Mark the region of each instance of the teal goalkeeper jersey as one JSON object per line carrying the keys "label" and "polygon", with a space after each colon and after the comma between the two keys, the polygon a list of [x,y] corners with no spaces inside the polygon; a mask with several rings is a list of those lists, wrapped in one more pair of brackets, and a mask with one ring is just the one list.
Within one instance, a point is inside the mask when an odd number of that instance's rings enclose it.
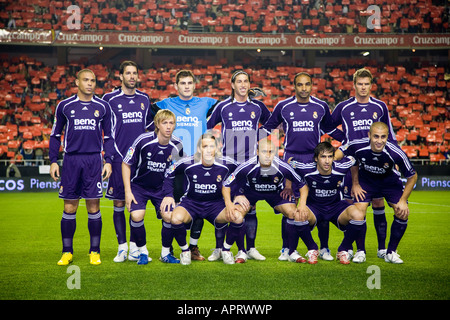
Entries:
{"label": "teal goalkeeper jersey", "polygon": [[176,117],[176,128],[173,134],[181,139],[182,141],[184,152],[189,156],[194,154],[196,150],[196,145],[199,138],[206,130],[208,110],[218,101],[208,97],[194,97],[188,101],[182,100],[178,97],[167,98],[155,103],[159,109],[167,109],[173,112]]}

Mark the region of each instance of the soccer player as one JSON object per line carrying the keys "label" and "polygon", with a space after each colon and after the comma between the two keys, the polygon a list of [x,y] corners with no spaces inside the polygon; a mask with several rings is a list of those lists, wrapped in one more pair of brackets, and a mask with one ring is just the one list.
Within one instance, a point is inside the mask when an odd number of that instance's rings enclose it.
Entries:
{"label": "soccer player", "polygon": [[[229,177],[225,182],[223,194],[228,212],[238,211],[243,215],[260,200],[264,200],[273,208],[287,217],[286,231],[288,240],[289,260],[293,262],[302,263],[308,261],[297,252],[299,236],[302,239],[308,249],[307,255],[309,264],[317,264],[318,248],[312,237],[310,229],[316,222],[314,215],[306,208],[306,201],[308,194],[308,188],[290,165],[276,157],[276,148],[271,140],[264,138],[258,142],[257,155],[240,165]],[[300,200],[297,208],[293,196],[292,185],[299,186]],[[241,191],[233,202],[230,193],[232,189]],[[244,262],[246,257],[238,252],[235,262]],[[229,250],[232,244],[227,237],[224,244],[224,250]]]}
{"label": "soccer player", "polygon": [[[325,133],[332,135],[338,134],[339,130],[335,126],[332,121],[330,109],[327,103],[311,95],[313,82],[311,76],[305,72],[300,72],[294,76],[293,82],[295,91],[295,95],[279,102],[275,107],[270,118],[263,127],[269,134],[281,124],[285,134],[283,159],[287,162],[295,161],[301,163],[314,163],[314,149],[321,140],[321,136]],[[286,218],[282,217],[282,232],[283,244],[279,260],[287,260],[288,256],[286,231]],[[297,192],[298,188],[294,188],[295,196],[300,196]],[[326,251],[321,250],[320,254],[321,258]],[[299,170],[297,174],[302,174]]]}
{"label": "soccer player", "polygon": [[[342,157],[342,154],[353,156],[359,163],[359,167],[352,168],[352,190],[355,200],[355,206],[365,213],[371,200],[379,198],[385,198],[387,202],[394,210],[394,219],[391,226],[390,237],[384,259],[387,262],[399,264],[403,262],[397,252],[397,248],[406,230],[409,214],[408,202],[407,202],[417,180],[417,174],[407,156],[397,145],[388,141],[389,137],[389,127],[383,122],[375,122],[370,126],[368,137],[363,139],[355,140],[340,148],[337,152],[337,158]],[[397,170],[396,165],[407,180],[405,186],[403,187],[400,174]]]}
{"label": "soccer player", "polygon": [[[353,85],[355,92],[355,96],[338,104],[332,113],[332,118],[335,126],[342,125],[343,135],[342,145],[358,139],[366,138],[370,127],[375,122],[382,122],[386,124],[389,130],[388,137],[389,142],[396,144],[396,140],[395,133],[391,124],[388,108],[384,102],[371,96],[371,89],[373,82],[373,76],[369,69],[361,68],[354,73],[353,78]],[[379,258],[383,258],[386,252],[385,241],[386,243],[387,223],[385,213],[384,198],[375,198],[372,202],[374,223],[377,235],[378,243],[378,250],[377,254]],[[350,191],[352,190],[350,173],[348,173],[344,183],[344,197],[351,202],[352,198]],[[365,255],[361,249],[358,256],[355,255],[354,260],[365,261]]]}
{"label": "soccer player", "polygon": [[[182,140],[184,152],[189,156],[193,155],[196,151],[196,145],[198,140],[206,130],[207,120],[207,115],[210,110],[217,102],[217,100],[209,97],[195,97],[194,95],[196,78],[191,70],[181,70],[176,74],[174,88],[177,90],[178,96],[167,98],[157,102],[153,105],[155,114],[159,109],[167,109],[171,111],[176,115],[177,127],[173,133]],[[202,218],[194,221],[191,227],[190,238],[190,248],[192,252],[192,260],[206,260],[201,254],[198,248],[198,243],[204,223]],[[178,202],[184,191],[182,188],[182,177],[177,177],[177,183],[175,183],[175,200]]]}
{"label": "soccer player", "polygon": [[[107,102],[95,96],[96,78],[94,72],[88,69],[83,69],[77,73],[75,83],[78,88],[78,93],[60,102],[57,106],[55,112],[55,118],[50,138],[49,157],[51,162],[50,175],[56,181],[60,178],[59,166],[57,162],[61,141],[61,136],[64,128],[64,159],[61,174],[61,182],[58,196],[64,200],[64,210],[61,221],[61,229],[63,248],[63,254],[57,264],[64,266],[73,261],[73,239],[76,227],[76,212],[78,208],[80,197],[85,199],[88,216],[88,226],[90,237],[90,263],[94,265],[101,265],[100,252],[100,244],[102,225],[99,199],[103,196],[102,181],[110,177],[114,143],[111,132],[111,109]],[[104,160],[101,151],[105,152]]]}
{"label": "soccer player", "polygon": [[[232,95],[225,100],[218,103],[214,108],[208,120],[207,125],[207,129],[213,129],[217,124],[221,123],[222,143],[222,153],[228,157],[233,158],[238,164],[242,163],[255,156],[258,136],[259,124],[263,125],[269,118],[271,113],[261,101],[249,97],[254,95],[254,90],[250,89],[250,77],[244,70],[236,70],[231,77]],[[265,257],[259,253],[255,246],[255,241],[257,229],[257,222],[256,209],[254,208],[246,215],[245,222],[245,236],[247,240],[247,251],[243,243],[243,239],[238,240],[238,245],[244,255],[246,251],[249,258],[259,260],[265,260]],[[220,249],[216,248],[208,260],[214,261],[220,258]]]}
{"label": "soccer player", "polygon": [[[131,225],[130,230],[135,240],[139,253],[138,264],[147,264],[151,259],[148,255],[148,251],[146,247],[146,232],[144,224],[144,218],[148,200],[150,200],[154,206],[159,219],[163,218],[163,225],[166,225],[163,231],[171,232],[170,218],[160,216],[160,208],[163,197],[162,192],[162,186],[164,182],[165,171],[174,162],[181,158],[183,154],[182,145],[180,139],[172,135],[176,125],[176,117],[170,110],[161,110],[155,115],[154,122],[155,128],[154,132],[149,132],[141,134],[134,142],[129,149],[122,163],[122,171],[126,205],[131,215]],[[161,256],[161,261],[171,263],[179,263],[179,260],[172,256],[170,253]]]}
{"label": "soccer player", "polygon": [[[239,229],[243,222],[243,216],[238,216],[227,219],[225,216],[225,205],[222,193],[222,183],[236,167],[236,163],[231,159],[222,157],[218,149],[218,143],[214,135],[207,131],[199,140],[197,151],[193,156],[182,159],[173,165],[166,173],[166,180],[162,190],[165,197],[161,205],[161,214],[170,216],[173,236],[179,245],[182,251],[180,256],[181,264],[186,265],[191,263],[191,253],[186,241],[186,229],[185,224],[190,223],[197,218],[206,219],[217,228],[223,228],[231,221],[231,225],[227,230],[227,237],[235,237]],[[178,205],[175,208],[175,201],[173,197],[174,177],[180,173],[184,175],[186,190]],[[170,244],[172,240],[163,233],[163,243]],[[173,211],[170,213],[172,207],[174,207]],[[224,259],[225,263],[229,260]]]}
{"label": "soccer player", "polygon": [[[321,142],[316,147],[314,151],[315,166],[309,169],[310,172],[304,175],[304,179],[309,189],[306,205],[316,218],[318,224],[323,221],[331,222],[344,232],[344,238],[338,249],[337,258],[341,264],[349,264],[349,250],[351,250],[353,242],[364,233],[366,226],[363,212],[343,199],[342,190],[342,183],[346,174],[355,163],[354,158],[344,158],[340,161],[333,161],[335,150],[333,146],[328,142]],[[308,164],[303,164],[299,163],[298,165],[308,167]]]}
{"label": "soccer player", "polygon": [[138,81],[138,67],[136,63],[132,61],[125,61],[121,63],[119,70],[119,76],[122,83],[120,87],[104,95],[102,99],[109,102],[112,110],[113,126],[113,133],[114,137],[116,154],[114,156],[112,164],[112,173],[109,179],[107,190],[105,197],[113,200],[113,220],[118,242],[118,252],[113,262],[124,262],[127,258],[132,261],[137,261],[139,257],[139,252],[132,236],[130,234],[130,248],[128,248],[126,236],[125,203],[125,196],[122,175],[122,161],[131,145],[138,136],[146,131],[153,129],[153,116],[150,109],[151,104],[148,95],[136,88]]}

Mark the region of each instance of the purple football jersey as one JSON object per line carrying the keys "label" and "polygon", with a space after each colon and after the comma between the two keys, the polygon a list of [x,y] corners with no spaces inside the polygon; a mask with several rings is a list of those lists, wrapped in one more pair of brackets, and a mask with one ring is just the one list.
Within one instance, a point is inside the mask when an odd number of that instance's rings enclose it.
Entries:
{"label": "purple football jersey", "polygon": [[295,95],[279,102],[275,107],[270,118],[263,127],[263,128],[269,132],[282,124],[285,135],[284,145],[286,153],[293,154],[304,154],[313,153],[314,149],[321,140],[321,136],[325,133],[333,131],[335,127],[332,122],[330,110],[327,104],[323,101],[311,96],[308,103],[304,104],[298,102]]}
{"label": "purple football jersey", "polygon": [[136,138],[147,130],[152,131],[154,130],[153,123],[153,117],[150,111],[151,103],[147,94],[136,89],[134,95],[126,95],[120,88],[104,95],[102,99],[109,102],[112,111],[113,127],[112,131],[115,143],[115,149],[119,155],[115,160],[121,162],[130,147]]}
{"label": "purple football jersey", "polygon": [[61,135],[64,128],[64,152],[70,154],[80,154],[84,153],[88,154],[105,152],[105,160],[110,163],[114,153],[114,142],[111,131],[112,125],[110,105],[105,101],[95,96],[89,101],[80,101],[77,94],[61,101],[57,106],[55,113],[55,118],[50,138],[50,143],[49,156],[51,163],[56,162],[58,158],[59,149],[61,144]]}
{"label": "purple football jersey", "polygon": [[383,122],[388,125],[389,131],[389,141],[396,144],[396,138],[390,119],[388,108],[384,102],[372,97],[369,98],[369,102],[365,104],[358,103],[355,97],[351,97],[351,98],[338,104],[332,112],[332,119],[335,126],[338,126],[342,124],[342,130],[345,137],[341,144],[345,144],[351,141],[368,137],[367,136],[371,125],[375,122]]}
{"label": "purple football jersey", "polygon": [[123,161],[123,162],[131,166],[131,182],[139,185],[147,189],[156,190],[161,189],[164,182],[165,173],[172,163],[178,160],[182,155],[182,147],[181,140],[174,136],[172,138],[168,145],[161,145],[159,142],[155,132],[148,132],[142,134],[136,139],[127,152]]}
{"label": "purple football jersey", "polygon": [[292,167],[282,160],[278,158],[274,158],[270,167],[266,168],[261,167],[258,160],[258,157],[253,157],[239,166],[228,178],[224,183],[224,186],[236,189],[242,189],[244,194],[248,191],[262,193],[262,194],[275,193],[280,193],[284,188],[286,180],[287,179],[291,181],[300,188],[304,186],[304,182],[300,176],[296,174]]}
{"label": "purple football jersey", "polygon": [[212,166],[207,167],[203,165],[201,161],[196,161],[193,155],[180,160],[170,167],[166,174],[166,179],[163,188],[163,193],[167,196],[173,196],[174,179],[177,174],[182,174],[184,177],[184,184],[186,187],[186,191],[182,198],[187,197],[196,201],[211,201],[221,199],[223,199],[222,192],[222,187],[223,181],[227,178],[230,173],[234,171],[238,164],[231,159],[224,157],[220,157],[216,159]]}
{"label": "purple football jersey", "polygon": [[341,201],[343,199],[342,188],[345,175],[355,163],[355,159],[346,157],[338,161],[334,161],[332,165],[332,171],[330,175],[321,175],[317,169],[305,174],[304,178],[309,188],[307,203],[327,205]]}
{"label": "purple football jersey", "polygon": [[396,170],[395,165],[398,165],[400,171],[404,176],[406,178],[413,176],[416,172],[407,156],[400,147],[393,143],[388,142],[382,152],[378,153],[374,152],[371,150],[369,138],[366,138],[350,142],[346,145],[339,148],[346,155],[352,156],[359,162],[359,177],[368,180],[382,180],[388,182],[391,180],[384,180],[387,178],[396,181],[400,178],[400,173]]}
{"label": "purple football jersey", "polygon": [[207,129],[213,129],[217,124],[222,123],[222,151],[223,155],[232,158],[239,163],[241,163],[256,155],[256,149],[258,137],[258,132],[259,124],[263,124],[270,118],[270,112],[264,104],[258,100],[249,99],[245,102],[241,103],[230,97],[225,100],[217,104],[207,122]]}

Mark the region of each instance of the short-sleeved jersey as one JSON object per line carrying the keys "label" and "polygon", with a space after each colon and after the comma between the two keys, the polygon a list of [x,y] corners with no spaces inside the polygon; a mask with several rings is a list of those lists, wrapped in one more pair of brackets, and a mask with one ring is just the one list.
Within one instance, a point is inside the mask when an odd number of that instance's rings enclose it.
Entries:
{"label": "short-sleeved jersey", "polygon": [[343,200],[342,187],[344,178],[346,174],[355,163],[355,159],[349,157],[345,157],[339,161],[334,161],[332,164],[332,170],[330,175],[321,175],[317,167],[304,175],[304,179],[309,188],[307,203],[328,205]]}
{"label": "short-sleeved jersey", "polygon": [[84,153],[88,154],[105,152],[105,160],[111,163],[114,152],[114,143],[111,131],[112,125],[110,104],[94,95],[90,101],[81,101],[76,94],[58,103],[56,108],[54,122],[50,138],[50,143],[49,156],[51,163],[56,162],[58,158],[59,150],[61,143],[61,135],[64,128],[64,140],[63,144],[65,153],[74,154],[80,154]]}
{"label": "short-sleeved jersey", "polygon": [[387,126],[388,124],[389,132],[388,140],[393,143],[396,143],[396,137],[391,123],[388,109],[386,105],[383,101],[370,97],[368,103],[364,104],[358,103],[355,97],[352,97],[347,100],[340,103],[336,106],[332,113],[332,119],[335,126],[338,126],[342,124],[342,129],[345,137],[343,141],[341,141],[344,145],[349,142],[367,137],[371,125],[375,122],[384,122]]}
{"label": "short-sleeved jersey", "polygon": [[284,188],[286,180],[295,181],[297,182],[299,188],[303,187],[304,182],[300,176],[296,174],[292,167],[282,160],[278,158],[274,158],[270,167],[261,167],[257,155],[242,164],[232,173],[224,183],[224,187],[229,187],[238,190],[242,189],[244,196],[246,191],[254,191],[262,193],[280,193]]}
{"label": "short-sleeved jersey", "polygon": [[346,155],[352,156],[359,162],[359,176],[366,179],[366,181],[375,180],[382,180],[386,178],[394,178],[396,181],[401,174],[396,170],[395,165],[398,165],[401,173],[406,178],[413,176],[416,172],[408,158],[401,148],[395,144],[388,142],[382,152],[378,153],[372,151],[370,144],[369,138],[362,139],[353,141],[344,146],[340,146],[340,150]]}
{"label": "short-sleeved jersey", "polygon": [[140,135],[133,143],[130,147],[123,160],[124,163],[130,165],[131,171],[131,182],[140,185],[146,189],[155,190],[161,190],[163,185],[166,170],[176,161],[182,157],[182,146],[181,142],[178,138],[173,136],[168,145],[161,145],[158,141],[157,136],[155,132],[147,132]]}
{"label": "short-sleeved jersey", "polygon": [[221,157],[216,158],[215,162],[210,166],[204,166],[201,161],[196,161],[193,155],[182,159],[177,162],[169,168],[166,173],[166,180],[163,189],[163,194],[166,196],[173,196],[174,177],[180,173],[184,178],[184,184],[186,190],[182,198],[186,197],[196,201],[211,201],[221,199],[223,199],[222,192],[222,185],[224,180],[236,169],[237,165],[231,158]]}
{"label": "short-sleeved jersey", "polygon": [[239,163],[242,163],[256,155],[256,149],[258,138],[258,134],[259,124],[264,124],[269,118],[271,113],[261,101],[250,99],[244,102],[238,102],[233,98],[230,97],[225,100],[218,103],[215,107],[207,123],[207,129],[213,129],[217,124],[222,123],[221,134],[222,132],[222,154],[233,159]]}
{"label": "short-sleeved jersey", "polygon": [[304,154],[313,153],[314,149],[321,140],[321,136],[325,133],[331,132],[337,127],[333,125],[329,107],[326,102],[311,96],[308,103],[303,104],[298,102],[295,95],[279,102],[275,107],[270,118],[263,127],[269,132],[282,124],[285,135],[284,145],[286,153],[297,154]]}
{"label": "short-sleeved jersey", "polygon": [[119,155],[115,160],[121,162],[130,147],[136,138],[147,130],[154,130],[153,123],[153,116],[150,110],[151,105],[150,100],[147,94],[136,89],[134,95],[127,95],[119,88],[104,95],[102,99],[109,102],[112,111],[113,127],[112,131],[115,143],[115,149]]}
{"label": "short-sleeved jersey", "polygon": [[208,97],[194,97],[189,100],[183,100],[178,97],[173,98],[167,98],[160,101],[156,102],[156,106],[160,109],[167,109],[173,112],[176,117],[176,128],[173,134],[177,136],[182,140],[184,151],[188,156],[193,155],[196,151],[196,144],[201,135],[206,131],[207,119],[208,110],[218,101]]}

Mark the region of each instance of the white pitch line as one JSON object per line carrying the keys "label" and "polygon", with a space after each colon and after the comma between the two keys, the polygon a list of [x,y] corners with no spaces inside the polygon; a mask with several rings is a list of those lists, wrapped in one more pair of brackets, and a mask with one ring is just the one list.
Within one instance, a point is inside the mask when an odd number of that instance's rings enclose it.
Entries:
{"label": "white pitch line", "polygon": [[407,203],[421,205],[436,206],[446,207],[450,207],[450,205],[441,204],[425,203],[413,202],[409,202]]}

